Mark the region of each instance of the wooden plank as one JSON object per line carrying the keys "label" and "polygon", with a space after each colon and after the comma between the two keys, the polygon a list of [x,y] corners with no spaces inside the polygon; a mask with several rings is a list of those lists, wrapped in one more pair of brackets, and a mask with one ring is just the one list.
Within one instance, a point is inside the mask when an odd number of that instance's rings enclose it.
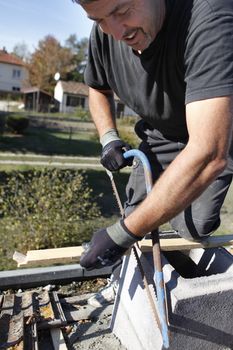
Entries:
{"label": "wooden plank", "polygon": [[[211,236],[204,241],[201,242],[189,241],[182,238],[160,239],[160,244],[162,252],[163,251],[186,250],[188,250],[200,248],[211,248],[218,247],[231,246],[233,243],[233,235],[225,235],[221,236]],[[149,240],[144,240],[138,243],[140,247],[143,252],[148,251],[150,251],[151,247],[151,241]]]}
{"label": "wooden plank", "polygon": [[[27,265],[29,266],[54,264],[55,263],[62,263],[62,264],[74,262],[78,262],[83,252],[82,246],[73,246],[75,247],[57,248],[53,249],[35,250],[28,251],[26,255],[24,261],[21,254],[20,259],[21,260],[17,260],[17,254],[12,257],[18,263],[18,267]],[[225,235],[223,236],[212,236],[204,241],[200,242],[189,241],[181,238],[160,239],[161,251],[187,250],[199,248],[210,248],[228,246],[233,246],[233,235]],[[152,246],[151,244],[151,240],[143,240],[139,242],[139,246],[142,252],[150,251]]]}
{"label": "wooden plank", "polygon": [[50,264],[51,265],[56,263],[60,263],[65,264],[79,261],[80,257],[83,252],[82,246],[73,246],[75,247],[55,248],[53,249],[35,250],[28,251],[26,255],[25,254],[23,258],[23,254],[16,252],[14,253],[13,258],[17,263],[18,267],[27,265],[32,266],[42,266]]}

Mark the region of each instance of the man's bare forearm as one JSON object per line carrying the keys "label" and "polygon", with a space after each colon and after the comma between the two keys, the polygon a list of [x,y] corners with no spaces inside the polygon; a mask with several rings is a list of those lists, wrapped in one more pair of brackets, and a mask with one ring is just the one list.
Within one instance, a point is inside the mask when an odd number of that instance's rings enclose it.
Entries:
{"label": "man's bare forearm", "polygon": [[233,96],[195,102],[186,106],[187,118],[187,124],[189,132],[189,142],[185,148],[175,159],[166,170],[154,186],[151,192],[138,208],[125,220],[125,224],[130,231],[138,236],[142,236],[170,220],[190,205],[209,185],[224,169],[226,165],[226,161],[232,134],[233,104]]}
{"label": "man's bare forearm", "polygon": [[[138,208],[128,217],[125,220],[125,224],[130,231],[136,235],[143,236],[147,233],[157,228],[170,220],[186,208],[203,192],[219,173],[223,170],[226,163],[222,161],[214,163],[205,164],[205,161],[198,158],[187,148],[182,151],[166,170],[156,183],[151,192]],[[193,157],[189,157],[191,153]]]}
{"label": "man's bare forearm", "polygon": [[115,111],[114,100],[112,91],[94,90],[96,89],[90,88],[89,89],[89,104],[90,110],[92,117],[100,137],[104,135],[107,131],[113,128],[116,128],[115,115]]}

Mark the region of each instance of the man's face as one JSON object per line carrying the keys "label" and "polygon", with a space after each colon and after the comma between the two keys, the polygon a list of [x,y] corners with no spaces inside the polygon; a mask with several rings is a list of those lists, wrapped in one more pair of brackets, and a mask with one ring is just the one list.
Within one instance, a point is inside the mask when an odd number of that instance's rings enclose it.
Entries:
{"label": "man's face", "polygon": [[104,33],[112,35],[114,39],[124,41],[129,46],[138,51],[142,51],[146,49],[155,38],[162,25],[164,18],[164,0],[98,0],[90,3],[82,5],[89,18],[97,22]]}

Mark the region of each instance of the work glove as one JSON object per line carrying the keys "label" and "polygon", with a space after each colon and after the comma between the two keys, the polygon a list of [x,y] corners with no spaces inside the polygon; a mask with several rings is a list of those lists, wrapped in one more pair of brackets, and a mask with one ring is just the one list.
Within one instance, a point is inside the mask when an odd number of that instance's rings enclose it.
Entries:
{"label": "work glove", "polygon": [[107,228],[103,228],[94,233],[92,238],[90,242],[84,245],[85,250],[81,257],[80,261],[80,265],[85,268],[89,270],[96,269],[113,264],[121,258],[121,257],[128,249],[131,246],[136,242],[143,238],[136,236],[129,231],[125,225],[123,219],[115,224]]}
{"label": "work glove", "polygon": [[116,130],[117,129],[111,129],[101,137],[100,141],[103,147],[101,155],[101,164],[107,169],[111,171],[111,172],[116,171],[128,165],[132,165],[132,159],[126,159],[123,157],[123,153],[131,149],[130,145],[129,145],[120,139]]}

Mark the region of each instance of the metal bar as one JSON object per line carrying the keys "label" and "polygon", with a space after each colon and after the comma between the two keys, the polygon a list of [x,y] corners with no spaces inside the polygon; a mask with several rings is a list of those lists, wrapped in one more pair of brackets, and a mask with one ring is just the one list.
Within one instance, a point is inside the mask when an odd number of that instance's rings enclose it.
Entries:
{"label": "metal bar", "polygon": [[[169,335],[167,315],[167,310],[165,288],[161,260],[160,251],[159,236],[158,231],[151,232],[153,247],[153,258],[155,270],[155,274],[154,278],[157,291],[158,304],[162,331],[163,344],[165,348],[169,348]],[[147,194],[152,190],[153,184],[151,167],[149,162],[147,158],[144,153],[138,150],[130,150],[124,153],[124,158],[137,157],[142,163],[144,171]]]}
{"label": "metal bar", "polygon": [[27,268],[0,272],[0,281],[1,291],[11,289],[22,289],[45,286],[48,284],[67,284],[73,281],[81,281],[95,278],[100,277],[104,278],[110,276],[116,265],[116,264],[99,269],[96,269],[91,271],[85,270],[78,264],[69,264],[71,265],[66,265],[47,267],[31,268]]}

